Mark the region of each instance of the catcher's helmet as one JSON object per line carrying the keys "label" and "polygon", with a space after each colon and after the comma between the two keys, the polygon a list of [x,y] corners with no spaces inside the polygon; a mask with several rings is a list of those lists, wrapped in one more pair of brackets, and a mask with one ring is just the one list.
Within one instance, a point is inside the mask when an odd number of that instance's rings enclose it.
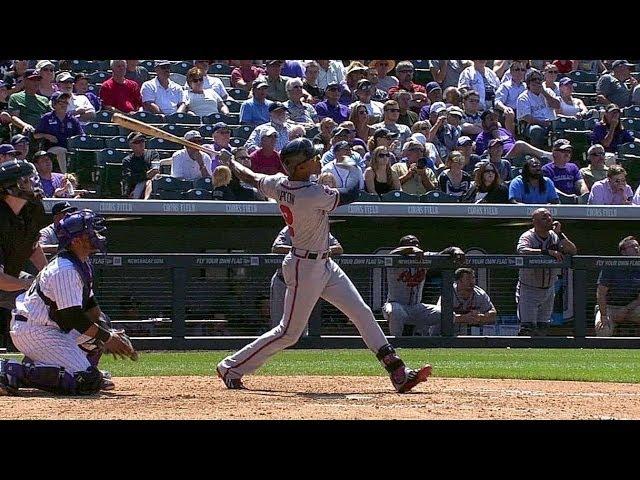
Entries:
{"label": "catcher's helmet", "polygon": [[13,159],[0,164],[0,195],[9,195],[28,200],[38,200],[42,199],[43,193],[38,175],[33,165],[26,161]]}
{"label": "catcher's helmet", "polygon": [[295,170],[296,166],[309,160],[318,155],[322,155],[322,145],[314,146],[310,140],[305,138],[298,138],[291,141],[281,150],[280,155],[281,161],[286,171],[290,174]]}
{"label": "catcher's helmet", "polygon": [[104,218],[87,209],[65,214],[64,218],[55,227],[55,232],[59,241],[59,248],[64,248],[68,247],[73,239],[86,233],[88,233],[91,244],[95,249],[103,253],[106,253],[107,240],[104,234],[107,228],[104,224]]}

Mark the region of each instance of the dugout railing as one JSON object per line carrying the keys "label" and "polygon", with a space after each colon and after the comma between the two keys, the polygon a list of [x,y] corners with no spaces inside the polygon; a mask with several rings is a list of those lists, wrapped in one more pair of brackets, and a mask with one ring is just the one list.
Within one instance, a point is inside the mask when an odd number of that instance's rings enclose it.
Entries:
{"label": "dugout railing", "polygon": [[[634,348],[640,346],[640,339],[634,329],[620,329],[611,337],[595,338],[593,329],[596,281],[601,268],[640,268],[640,258],[577,256],[558,262],[547,256],[489,255],[468,255],[466,265],[476,270],[478,284],[488,292],[498,311],[498,321],[494,329],[469,327],[465,332],[457,332],[453,324],[453,285],[455,267],[448,256],[429,256],[420,261],[414,258],[384,255],[343,255],[334,259],[347,273],[373,311],[385,334],[389,334],[387,322],[383,319],[381,309],[386,297],[387,268],[426,267],[429,273],[423,299],[424,303],[434,303],[441,295],[442,335],[433,337],[426,336],[396,337],[392,343],[401,347],[543,347]],[[93,258],[96,274],[95,292],[104,311],[108,313],[115,325],[127,328],[139,349],[236,349],[269,329],[269,295],[271,277],[282,261],[283,255],[225,254],[110,254]],[[518,268],[563,268],[557,287],[556,304],[552,325],[548,335],[541,337],[518,337],[515,298]],[[308,332],[297,344],[297,348],[348,348],[364,346],[358,332],[345,316],[334,307],[323,301],[320,315],[312,315]]]}

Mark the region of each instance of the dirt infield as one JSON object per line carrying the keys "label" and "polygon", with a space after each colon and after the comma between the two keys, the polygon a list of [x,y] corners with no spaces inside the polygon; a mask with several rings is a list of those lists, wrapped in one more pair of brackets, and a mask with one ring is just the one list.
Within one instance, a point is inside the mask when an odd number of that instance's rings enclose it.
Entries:
{"label": "dirt infield", "polygon": [[216,377],[142,377],[114,378],[117,389],[94,396],[80,398],[54,397],[46,393],[27,389],[21,391],[21,397],[0,397],[0,418],[7,419],[294,419],[600,419],[640,419],[640,384],[513,380],[434,378],[416,388],[414,392],[403,395],[393,393],[390,383],[384,377],[320,377],[313,376],[281,377],[253,376],[247,378],[246,385],[251,390],[228,391]]}

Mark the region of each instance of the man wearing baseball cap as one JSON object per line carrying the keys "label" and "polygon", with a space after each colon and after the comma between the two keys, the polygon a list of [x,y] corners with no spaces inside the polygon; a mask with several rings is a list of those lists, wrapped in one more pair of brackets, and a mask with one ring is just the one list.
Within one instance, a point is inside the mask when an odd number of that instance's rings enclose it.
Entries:
{"label": "man wearing baseball cap", "polygon": [[263,131],[260,140],[260,148],[254,151],[250,154],[251,162],[251,168],[254,172],[269,175],[273,175],[279,172],[286,173],[281,161],[278,153],[275,149],[278,137],[278,132],[271,126],[267,126]]}
{"label": "man wearing baseball cap", "polygon": [[32,131],[38,123],[43,115],[51,110],[48,98],[38,94],[39,83],[42,77],[33,69],[27,69],[24,75],[24,90],[13,94],[9,97],[8,106],[8,110],[10,114],[17,117],[30,126]]}
{"label": "man wearing baseball cap", "polygon": [[525,136],[529,139],[530,143],[539,148],[543,148],[547,144],[549,131],[552,121],[556,119],[555,109],[560,109],[560,102],[553,92],[543,85],[544,77],[542,73],[536,69],[532,68],[525,76],[525,82],[527,86],[527,90],[520,94],[517,101],[517,120],[525,122],[526,126],[524,132]]}
{"label": "man wearing baseball cap", "polygon": [[17,134],[12,136],[10,142],[13,147],[17,150],[16,159],[21,160],[27,160],[27,157],[29,149],[29,138],[26,136],[21,134]]}
{"label": "man wearing baseball cap", "polygon": [[600,77],[596,85],[597,99],[600,104],[607,104],[614,103],[623,109],[631,104],[632,91],[638,84],[637,80],[631,76],[631,68],[635,66],[626,60],[615,60],[612,64],[612,68],[610,72]]}
{"label": "man wearing baseball cap", "polygon": [[271,105],[272,101],[267,99],[267,92],[269,85],[262,76],[252,82],[252,97],[242,102],[240,110],[240,122],[243,124],[247,124],[255,126],[262,124],[269,121],[269,114],[268,107]]}
{"label": "man wearing baseball cap", "polygon": [[556,189],[564,194],[573,196],[580,195],[589,192],[578,166],[574,163],[570,162],[573,149],[569,140],[565,139],[558,139],[553,144],[553,162],[546,164],[542,167],[542,174],[552,180]]}
{"label": "man wearing baseball cap", "polygon": [[433,81],[426,84],[426,91],[430,104],[437,102],[443,102],[442,90],[441,86],[437,82]]}
{"label": "man wearing baseball cap", "polygon": [[133,199],[149,198],[151,191],[151,180],[159,173],[159,169],[154,165],[159,165],[159,153],[154,149],[146,149],[146,138],[142,133],[133,131],[126,137],[132,152],[123,159],[122,164],[122,182],[123,194],[127,197]]}
{"label": "man wearing baseball cap", "polygon": [[271,103],[268,108],[270,121],[256,127],[250,135],[245,145],[249,154],[260,148],[261,142],[261,138],[271,127],[278,133],[275,150],[279,152],[289,141],[289,130],[292,126],[287,120],[288,108],[282,103],[276,101]]}
{"label": "man wearing baseball cap", "polygon": [[272,101],[283,102],[287,100],[286,83],[289,78],[281,75],[281,69],[283,64],[283,60],[265,60],[266,80],[268,85],[267,94],[267,98]]}
{"label": "man wearing baseball cap", "polygon": [[[212,171],[212,161],[210,156],[206,153],[196,149],[184,146],[186,147],[176,152],[172,155],[172,161],[171,176],[188,180],[195,180],[207,177],[211,177]],[[184,139],[192,142],[201,144],[203,139],[199,131],[195,130],[190,130],[184,134]]]}
{"label": "man wearing baseball cap", "polygon": [[89,122],[95,120],[96,116],[96,112],[94,107],[86,96],[81,94],[76,94],[73,92],[74,78],[70,73],[65,71],[60,73],[56,76],[56,80],[59,90],[70,95],[69,104],[66,112],[75,117],[84,125]]}
{"label": "man wearing baseball cap", "polygon": [[51,212],[53,216],[53,222],[40,230],[40,236],[38,242],[46,254],[56,254],[58,251],[58,238],[55,232],[55,227],[64,217],[66,213],[70,213],[78,211],[78,208],[65,201],[66,202],[59,202],[53,205]]}
{"label": "man wearing baseball cap", "polygon": [[325,100],[314,105],[320,119],[327,117],[331,118],[338,124],[348,120],[350,111],[348,106],[338,103],[343,89],[340,83],[331,81],[327,86],[325,90]]}
{"label": "man wearing baseball cap", "polygon": [[54,197],[55,191],[59,189],[63,186],[64,175],[53,171],[53,156],[44,150],[40,150],[35,152],[31,161],[35,167],[39,177],[40,183],[44,193],[44,198],[50,198]]}

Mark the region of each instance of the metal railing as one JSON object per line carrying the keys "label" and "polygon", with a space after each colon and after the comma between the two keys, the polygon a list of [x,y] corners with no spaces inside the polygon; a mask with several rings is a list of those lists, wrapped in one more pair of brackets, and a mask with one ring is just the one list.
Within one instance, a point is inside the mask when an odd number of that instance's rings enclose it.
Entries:
{"label": "metal railing", "polygon": [[[628,337],[594,338],[593,325],[596,281],[599,270],[606,267],[640,267],[640,259],[633,257],[601,257],[577,256],[558,262],[548,256],[480,255],[467,256],[467,265],[477,270],[478,285],[487,291],[498,311],[497,335],[487,334],[486,330],[468,331],[466,335],[454,335],[453,312],[453,290],[442,286],[453,285],[455,268],[449,256],[429,256],[420,261],[411,257],[380,255],[343,255],[334,259],[346,272],[372,309],[384,332],[388,335],[388,323],[382,319],[381,308],[386,298],[386,268],[426,267],[430,275],[424,289],[423,303],[435,303],[441,295],[442,335],[438,337],[397,337],[393,343],[399,346],[486,346],[609,347],[639,347],[640,338]],[[93,258],[96,274],[96,295],[101,306],[115,324],[125,326],[141,348],[159,349],[236,348],[271,328],[269,316],[269,288],[272,275],[281,263],[283,255],[223,254],[111,254]],[[556,301],[557,307],[549,337],[518,337],[515,296],[518,268],[563,268]],[[308,333],[297,346],[311,348],[363,346],[357,330],[341,312],[323,300],[322,314],[311,318]]]}

